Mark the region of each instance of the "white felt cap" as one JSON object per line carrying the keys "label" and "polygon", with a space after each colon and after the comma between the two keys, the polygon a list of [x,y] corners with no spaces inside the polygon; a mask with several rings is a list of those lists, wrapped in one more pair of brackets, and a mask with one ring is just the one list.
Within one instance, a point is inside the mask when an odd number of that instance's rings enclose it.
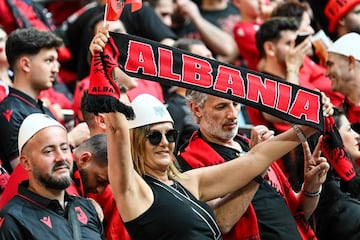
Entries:
{"label": "white felt cap", "polygon": [[134,120],[130,120],[128,123],[129,128],[135,128],[151,124],[163,122],[174,122],[164,104],[154,96],[147,94],[139,94],[131,103],[132,107],[136,116]]}
{"label": "white felt cap", "polygon": [[344,35],[337,40],[329,47],[328,52],[335,53],[345,56],[352,56],[358,61],[360,61],[360,46],[359,48],[360,40],[360,34],[352,32]]}
{"label": "white felt cap", "polygon": [[45,128],[53,126],[57,126],[61,127],[66,131],[67,131],[65,127],[57,121],[49,116],[45,114],[39,113],[35,113],[26,117],[23,121],[20,127],[18,135],[18,147],[19,153],[21,153],[23,146],[39,131]]}

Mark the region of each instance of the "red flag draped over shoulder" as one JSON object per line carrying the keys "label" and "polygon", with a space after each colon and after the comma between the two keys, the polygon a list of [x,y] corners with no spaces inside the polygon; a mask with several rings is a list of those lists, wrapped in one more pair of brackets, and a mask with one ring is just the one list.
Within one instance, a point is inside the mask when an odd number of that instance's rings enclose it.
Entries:
{"label": "red flag draped over shoulder", "polygon": [[142,5],[142,1],[140,0],[107,0],[107,7],[106,20],[109,21],[113,21],[118,20],[122,12],[125,5],[125,4],[129,4],[133,5],[131,7],[132,12],[136,11],[140,9]]}

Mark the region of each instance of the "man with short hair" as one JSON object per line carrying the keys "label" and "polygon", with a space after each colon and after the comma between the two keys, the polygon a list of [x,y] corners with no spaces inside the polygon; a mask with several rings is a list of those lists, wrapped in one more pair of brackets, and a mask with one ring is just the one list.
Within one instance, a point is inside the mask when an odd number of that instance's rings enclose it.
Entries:
{"label": "man with short hair", "polygon": [[[10,88],[8,96],[3,101],[0,106],[0,126],[2,130],[0,132],[0,157],[6,170],[11,173],[19,161],[18,156],[17,139],[19,127],[26,116],[33,113],[44,113],[54,118],[54,115],[44,106],[42,101],[38,99],[41,91],[51,88],[57,76],[59,69],[58,55],[57,50],[64,42],[51,32],[37,30],[33,28],[26,29],[20,29],[16,30],[9,35],[6,44],[6,53],[10,67],[14,73],[14,81],[13,88]],[[75,147],[81,142],[89,137],[89,133],[86,124],[82,124],[69,132],[69,143]]]}
{"label": "man with short hair", "polygon": [[360,48],[357,46],[360,42],[360,34],[352,32],[344,35],[331,45],[328,50],[328,56],[326,62],[327,69],[326,74],[331,80],[333,90],[343,93],[345,97],[345,100],[343,106],[346,115],[350,123],[352,123],[355,130],[360,132]]}
{"label": "man with short hair", "polygon": [[[305,178],[303,190],[298,193],[294,192],[275,161],[264,174],[264,179],[259,176],[238,191],[223,198],[213,206],[217,221],[222,231],[224,239],[240,239],[244,240],[257,239],[313,239],[314,233],[306,220],[316,208],[321,189],[321,184],[325,181],[325,177],[328,165],[307,156],[307,161],[314,161],[314,165],[309,163],[304,171]],[[255,126],[251,134],[251,141],[238,134],[237,122],[241,104],[233,101],[187,89],[186,95],[190,108],[200,127],[191,137],[187,146],[180,150],[178,161],[183,170],[222,164],[247,153],[251,147],[272,137],[275,133],[264,126]],[[307,197],[306,192],[317,193],[312,197]],[[246,171],[246,169],[239,169],[239,171]]]}
{"label": "man with short hair", "polygon": [[328,21],[328,30],[330,34],[334,34],[338,38],[346,34],[346,33],[355,32],[360,33],[360,0],[341,0],[343,1],[335,0],[329,0],[326,4],[324,9],[324,13]]}
{"label": "man with short hair", "polygon": [[77,185],[82,187],[78,188],[80,196],[86,196],[86,194],[93,193],[98,194],[102,193],[109,183],[108,176],[108,172],[107,165],[108,167],[107,152],[107,143],[106,134],[96,134],[84,142],[74,149],[74,159],[76,162],[76,167],[80,176],[81,182],[82,183]]}
{"label": "man with short hair", "polygon": [[[285,17],[274,17],[264,22],[256,33],[256,41],[257,47],[263,60],[262,67],[262,72],[269,75],[282,79],[287,82],[308,87],[310,83],[304,80],[305,84],[300,84],[299,78],[300,80],[299,70],[307,53],[311,50],[310,38],[308,37],[301,43],[297,46],[293,46],[297,35],[298,25],[295,21]],[[283,120],[251,107],[247,107],[250,119],[253,125],[257,125],[261,124],[266,126],[278,133],[284,132],[290,127],[288,123]]]}
{"label": "man with short hair", "polygon": [[67,130],[58,122],[47,115],[40,113],[34,113],[25,118],[20,127],[18,138],[18,144],[20,164],[22,165],[28,174],[29,180],[25,180],[19,185],[18,194],[7,203],[0,213],[1,222],[0,235],[2,239],[41,239],[47,237],[58,239],[104,239],[103,234],[103,226],[98,214],[99,209],[94,207],[94,203],[88,199],[68,194],[65,190],[71,183],[71,172],[73,165],[72,155],[67,137]]}

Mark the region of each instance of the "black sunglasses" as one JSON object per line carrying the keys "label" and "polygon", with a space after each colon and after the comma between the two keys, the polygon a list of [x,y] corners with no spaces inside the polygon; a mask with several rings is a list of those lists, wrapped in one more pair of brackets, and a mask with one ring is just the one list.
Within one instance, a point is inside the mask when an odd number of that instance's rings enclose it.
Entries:
{"label": "black sunglasses", "polygon": [[[155,146],[159,144],[161,142],[163,135],[160,131],[151,131],[150,133],[146,135],[146,136],[151,144]],[[168,142],[172,143],[176,141],[178,135],[178,131],[174,129],[170,129],[172,130],[168,130],[165,134],[165,136]]]}

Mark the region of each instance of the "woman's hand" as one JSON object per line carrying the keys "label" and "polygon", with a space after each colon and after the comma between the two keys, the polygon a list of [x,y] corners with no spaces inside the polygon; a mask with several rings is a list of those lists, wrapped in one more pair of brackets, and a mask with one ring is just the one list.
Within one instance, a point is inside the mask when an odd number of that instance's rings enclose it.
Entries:
{"label": "woman's hand", "polygon": [[108,26],[104,27],[100,27],[98,31],[94,37],[93,38],[90,44],[89,49],[92,55],[93,55],[95,51],[97,51],[102,52],[107,42],[109,37]]}

